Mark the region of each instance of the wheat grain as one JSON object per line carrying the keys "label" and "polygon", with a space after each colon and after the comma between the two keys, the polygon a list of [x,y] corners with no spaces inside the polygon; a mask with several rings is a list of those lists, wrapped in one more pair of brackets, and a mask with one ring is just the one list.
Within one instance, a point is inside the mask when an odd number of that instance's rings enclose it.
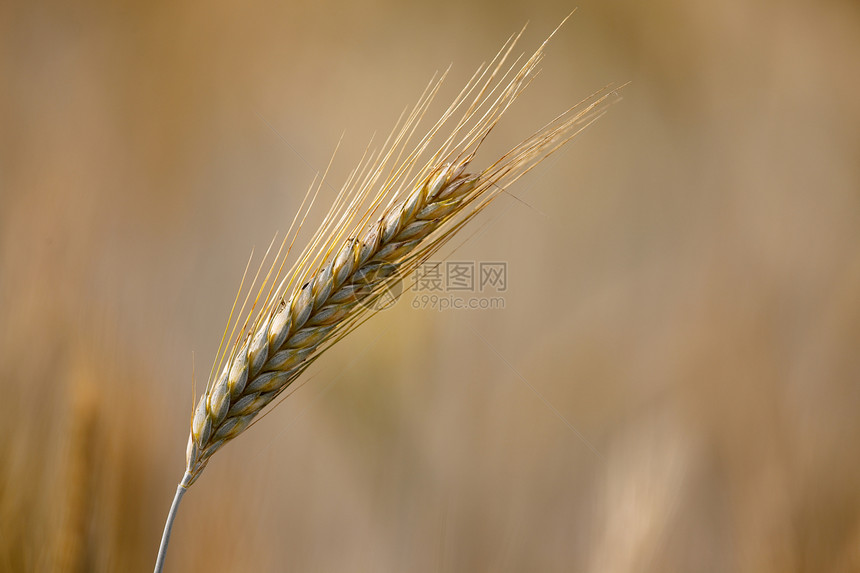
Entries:
{"label": "wheat grain", "polygon": [[[392,281],[397,281],[425,261],[498,194],[597,118],[614,91],[604,90],[563,113],[483,170],[470,169],[476,151],[495,125],[531,81],[542,58],[545,42],[523,64],[504,67],[520,35],[510,38],[491,63],[480,68],[441,117],[415,145],[409,142],[443,80],[432,82],[414,109],[397,125],[383,148],[353,172],[335,204],[290,271],[282,273],[291,245],[283,244],[266,280],[255,303],[261,310],[239,329],[232,345],[223,352],[216,377],[211,376],[194,412],[187,449],[186,469],[168,518],[156,569],[160,571],[174,514],[184,491],[198,479],[213,454],[240,433],[329,347],[371,314],[371,304]],[[441,142],[435,145],[441,130],[459,114],[459,118]],[[427,160],[422,159],[434,145],[435,149]]]}

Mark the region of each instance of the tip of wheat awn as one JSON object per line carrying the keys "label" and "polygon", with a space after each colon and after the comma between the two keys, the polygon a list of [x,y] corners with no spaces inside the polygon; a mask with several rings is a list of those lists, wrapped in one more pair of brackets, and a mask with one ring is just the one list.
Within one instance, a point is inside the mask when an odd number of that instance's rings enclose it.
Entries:
{"label": "tip of wheat awn", "polygon": [[512,55],[522,32],[510,37],[493,59],[479,68],[436,122],[425,128],[419,128],[446,75],[430,83],[415,106],[403,114],[379,151],[369,152],[353,170],[314,235],[297,254],[296,235],[320,189],[321,181],[311,188],[281,245],[271,249],[270,268],[258,271],[255,281],[260,284],[231,315],[248,316],[226,331],[215,364],[193,414],[187,448],[186,467],[166,525],[156,569],[160,572],[175,511],[185,490],[197,480],[216,451],[239,435],[326,350],[373,314],[374,301],[390,283],[406,275],[431,256],[498,195],[603,114],[607,105],[619,99],[615,88],[607,87],[555,117],[489,165],[481,167],[472,164],[476,151],[535,76],[545,51],[546,41],[529,57]]}

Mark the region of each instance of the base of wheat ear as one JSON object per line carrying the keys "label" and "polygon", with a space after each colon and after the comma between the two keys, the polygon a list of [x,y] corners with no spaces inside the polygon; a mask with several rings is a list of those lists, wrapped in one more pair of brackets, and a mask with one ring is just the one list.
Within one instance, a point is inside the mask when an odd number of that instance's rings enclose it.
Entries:
{"label": "base of wheat ear", "polygon": [[606,88],[568,109],[481,171],[472,168],[475,153],[503,115],[533,79],[544,54],[545,41],[531,57],[506,65],[521,33],[510,38],[491,62],[481,66],[436,123],[416,137],[417,128],[446,75],[432,81],[416,105],[402,115],[380,152],[368,153],[346,182],[327,215],[289,270],[285,270],[297,233],[321,186],[312,186],[280,248],[272,256],[273,263],[255,297],[244,321],[236,320],[231,332],[226,332],[211,376],[194,412],[187,449],[186,468],[168,518],[155,571],[160,572],[175,511],[186,489],[197,480],[214,453],[239,434],[296,380],[314,360],[373,313],[373,302],[386,288],[424,262],[496,196],[598,118],[609,104],[619,98],[614,88]]}

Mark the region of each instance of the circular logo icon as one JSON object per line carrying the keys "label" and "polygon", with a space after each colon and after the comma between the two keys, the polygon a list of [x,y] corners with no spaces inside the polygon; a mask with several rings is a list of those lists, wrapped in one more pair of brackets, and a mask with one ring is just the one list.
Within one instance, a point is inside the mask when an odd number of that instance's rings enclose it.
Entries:
{"label": "circular logo icon", "polygon": [[359,305],[371,311],[376,312],[389,309],[395,304],[402,294],[403,286],[402,278],[399,273],[397,265],[386,263],[367,267],[358,271],[352,282],[356,287],[356,297]]}

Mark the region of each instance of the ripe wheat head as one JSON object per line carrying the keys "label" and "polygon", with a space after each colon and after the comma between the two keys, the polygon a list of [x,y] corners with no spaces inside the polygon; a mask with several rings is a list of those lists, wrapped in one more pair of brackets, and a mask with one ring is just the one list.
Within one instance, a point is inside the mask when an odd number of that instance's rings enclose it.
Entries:
{"label": "ripe wheat head", "polygon": [[521,57],[507,65],[520,34],[511,37],[490,63],[481,66],[439,119],[417,138],[417,128],[445,77],[432,81],[416,105],[402,116],[380,151],[367,154],[349,177],[321,225],[287,271],[285,262],[294,245],[296,220],[300,226],[320,187],[310,190],[255,297],[248,318],[226,335],[210,378],[194,411],[187,448],[186,466],[165,530],[156,570],[160,572],[175,510],[185,490],[197,480],[215,452],[238,436],[326,350],[373,313],[373,302],[386,288],[424,262],[505,189],[600,116],[618,92],[608,87],[559,115],[488,166],[477,170],[471,164],[478,148],[513,103],[533,79],[544,54],[545,42],[529,58]]}

